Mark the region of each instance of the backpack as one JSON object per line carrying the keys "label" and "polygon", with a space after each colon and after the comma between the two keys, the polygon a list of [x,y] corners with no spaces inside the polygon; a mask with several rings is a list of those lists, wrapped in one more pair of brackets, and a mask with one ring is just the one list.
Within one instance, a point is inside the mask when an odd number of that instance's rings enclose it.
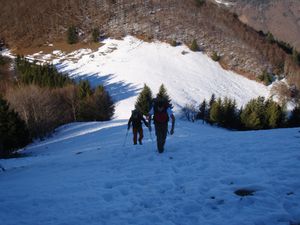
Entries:
{"label": "backpack", "polygon": [[158,103],[157,105],[155,102],[154,107],[154,121],[158,123],[167,123],[169,120],[169,116],[167,111],[169,106],[169,105],[165,103],[161,104]]}
{"label": "backpack", "polygon": [[142,122],[143,117],[141,113],[137,110],[133,110],[131,115],[131,119],[133,127],[140,127],[142,123],[141,120]]}

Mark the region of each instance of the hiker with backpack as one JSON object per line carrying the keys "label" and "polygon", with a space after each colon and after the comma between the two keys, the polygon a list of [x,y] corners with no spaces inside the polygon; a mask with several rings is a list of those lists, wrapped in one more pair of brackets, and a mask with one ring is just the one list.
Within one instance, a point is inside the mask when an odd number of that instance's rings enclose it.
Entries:
{"label": "hiker with backpack", "polygon": [[153,105],[149,113],[149,128],[151,132],[151,118],[153,115],[153,119],[155,128],[155,132],[157,140],[157,145],[158,151],[159,153],[163,153],[166,139],[168,131],[168,122],[170,117],[172,121],[172,126],[170,132],[171,136],[172,135],[174,134],[175,118],[175,117],[170,106],[170,105],[167,100],[158,98],[153,101]]}
{"label": "hiker with backpack", "polygon": [[[142,145],[143,133],[142,125],[142,121],[143,121],[146,127],[150,127],[149,126],[147,122],[143,116],[139,111],[140,110],[134,109],[136,110],[132,110],[132,114],[128,122],[128,129],[129,131],[132,123],[133,137],[133,141],[134,145],[137,145],[137,139],[139,143],[141,145]],[[138,137],[139,134],[139,139]]]}

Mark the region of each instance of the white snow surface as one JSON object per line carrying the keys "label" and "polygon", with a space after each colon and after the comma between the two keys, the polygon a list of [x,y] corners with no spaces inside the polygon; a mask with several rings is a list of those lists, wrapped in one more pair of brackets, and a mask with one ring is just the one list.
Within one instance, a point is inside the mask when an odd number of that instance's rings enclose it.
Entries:
{"label": "white snow surface", "polygon": [[[264,131],[236,132],[213,127],[199,123],[191,123],[177,119],[174,136],[168,136],[164,154],[157,154],[154,134],[144,129],[145,137],[143,146],[133,146],[131,131],[126,139],[127,117],[143,84],[147,83],[156,93],[160,84],[165,83],[177,111],[187,103],[199,102],[204,98],[210,98],[212,93],[222,97],[228,96],[236,99],[240,106],[253,97],[269,95],[268,88],[231,72],[223,70],[219,65],[201,53],[190,52],[185,46],[174,47],[161,43],[146,43],[131,37],[127,37],[123,40],[106,40],[106,44],[97,51],[80,50],[67,55],[58,50],[49,55],[35,54],[41,60],[52,60],[61,71],[69,71],[72,77],[79,79],[89,78],[93,85],[104,84],[117,102],[116,119],[107,122],[73,123],[58,128],[51,138],[31,144],[24,152],[26,157],[14,159],[0,160],[0,225],[159,225],[222,225],[283,225],[300,224],[300,135],[297,129],[280,129]],[[241,197],[233,193],[240,189],[254,190],[253,195]],[[189,52],[183,56],[182,51]]]}
{"label": "white snow surface", "polygon": [[[222,224],[235,225],[287,225],[300,223],[300,143],[300,135],[297,129],[281,129],[265,131],[236,132],[220,129],[197,123],[178,121],[174,136],[168,136],[165,153],[159,155],[156,151],[155,142],[151,141],[149,132],[145,131],[144,146],[133,146],[131,133],[123,146],[126,130],[125,120],[115,120],[108,122],[75,123],[61,127],[51,138],[27,147],[27,157],[0,161],[6,172],[0,172],[0,225],[67,225],[71,224],[82,225],[118,225],[123,224],[150,225],[178,225],[199,224],[218,225]],[[240,197],[233,193],[239,189],[249,189],[255,191],[252,196]]]}
{"label": "white snow surface", "polygon": [[[175,111],[179,111],[186,104],[199,104],[205,97],[208,101],[213,93],[218,97],[229,97],[236,100],[239,106],[243,105],[253,98],[260,96],[269,97],[269,88],[256,82],[243,77],[233,72],[224,70],[220,65],[201,52],[192,52],[185,45],[173,47],[166,43],[158,42],[148,43],[130,36],[128,36],[121,40],[108,39],[104,41],[104,45],[94,52],[88,49],[78,50],[67,55],[58,50],[54,51],[52,55],[57,58],[51,61],[62,72],[67,72],[72,78],[79,79],[89,79],[93,85],[104,84],[117,103],[116,112],[116,118],[122,119],[128,118],[137,96],[145,83],[152,89],[154,95],[157,93],[160,85],[164,83],[175,106]],[[49,60],[49,55],[36,54],[28,58],[34,57],[38,59]]]}
{"label": "white snow surface", "polygon": [[222,0],[215,0],[216,3],[224,5],[228,7],[235,5],[234,3]]}

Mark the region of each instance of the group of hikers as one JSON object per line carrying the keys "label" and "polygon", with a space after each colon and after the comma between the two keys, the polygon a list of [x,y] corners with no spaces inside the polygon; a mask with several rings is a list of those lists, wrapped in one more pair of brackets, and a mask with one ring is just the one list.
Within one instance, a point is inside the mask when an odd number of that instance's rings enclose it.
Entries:
{"label": "group of hikers", "polygon": [[151,133],[151,121],[153,120],[154,124],[156,137],[157,141],[157,148],[159,153],[163,153],[167,135],[168,133],[168,124],[170,117],[172,122],[172,126],[170,132],[171,135],[174,135],[175,117],[172,110],[170,105],[167,100],[158,98],[154,99],[150,110],[148,114],[145,119],[139,109],[134,109],[128,122],[128,130],[130,130],[132,124],[133,136],[133,144],[136,145],[138,141],[141,146],[142,145],[143,135],[142,121],[148,129]]}

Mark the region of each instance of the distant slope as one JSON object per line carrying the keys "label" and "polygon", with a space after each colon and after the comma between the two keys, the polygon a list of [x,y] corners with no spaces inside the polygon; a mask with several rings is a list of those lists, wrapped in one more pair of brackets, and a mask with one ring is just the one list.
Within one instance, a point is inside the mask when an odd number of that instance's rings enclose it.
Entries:
{"label": "distant slope", "polygon": [[251,99],[260,96],[268,97],[270,88],[256,82],[243,77],[233,72],[224,70],[220,65],[201,52],[192,52],[185,45],[173,47],[168,44],[159,42],[149,43],[140,40],[133,37],[128,36],[123,40],[119,40],[107,39],[104,46],[100,47],[98,51],[94,52],[90,50],[80,50],[66,55],[59,51],[56,51],[52,54],[36,54],[30,57],[37,59],[43,59],[56,64],[60,71],[64,71],[69,73],[71,77],[78,79],[89,79],[93,85],[102,84],[106,85],[111,95],[117,102],[116,113],[116,117],[121,118],[128,118],[137,96],[144,83],[150,86],[155,94],[162,83],[166,86],[177,111],[187,104],[199,104],[204,98],[209,99],[213,93],[218,97],[229,97],[235,99],[240,107]]}
{"label": "distant slope", "polygon": [[253,79],[265,69],[279,73],[285,72],[290,73],[297,71],[300,73],[300,68],[290,72],[291,65],[286,54],[275,45],[269,43],[255,31],[241,22],[229,11],[209,2],[199,7],[195,0],[153,0],[149,1],[131,0],[89,0],[85,1],[79,0],[62,1],[52,0],[45,1],[33,0],[14,1],[0,0],[1,9],[0,20],[0,38],[3,37],[11,47],[18,47],[43,45],[58,40],[66,41],[66,31],[72,24],[77,27],[82,41],[87,41],[91,39],[91,33],[94,28],[98,29],[102,35],[115,38],[130,35],[137,36],[147,40],[156,40],[167,41],[174,40],[189,44],[196,38],[202,50],[209,55],[215,52],[222,55],[221,62],[223,66]]}
{"label": "distant slope", "polygon": [[278,0],[274,1],[266,0],[232,0],[223,2],[231,2],[230,6],[234,11],[238,13],[240,19],[245,23],[253,27],[257,30],[261,30],[265,32],[270,32],[278,39],[285,42],[290,44],[296,48],[300,53],[300,1],[294,0]]}

